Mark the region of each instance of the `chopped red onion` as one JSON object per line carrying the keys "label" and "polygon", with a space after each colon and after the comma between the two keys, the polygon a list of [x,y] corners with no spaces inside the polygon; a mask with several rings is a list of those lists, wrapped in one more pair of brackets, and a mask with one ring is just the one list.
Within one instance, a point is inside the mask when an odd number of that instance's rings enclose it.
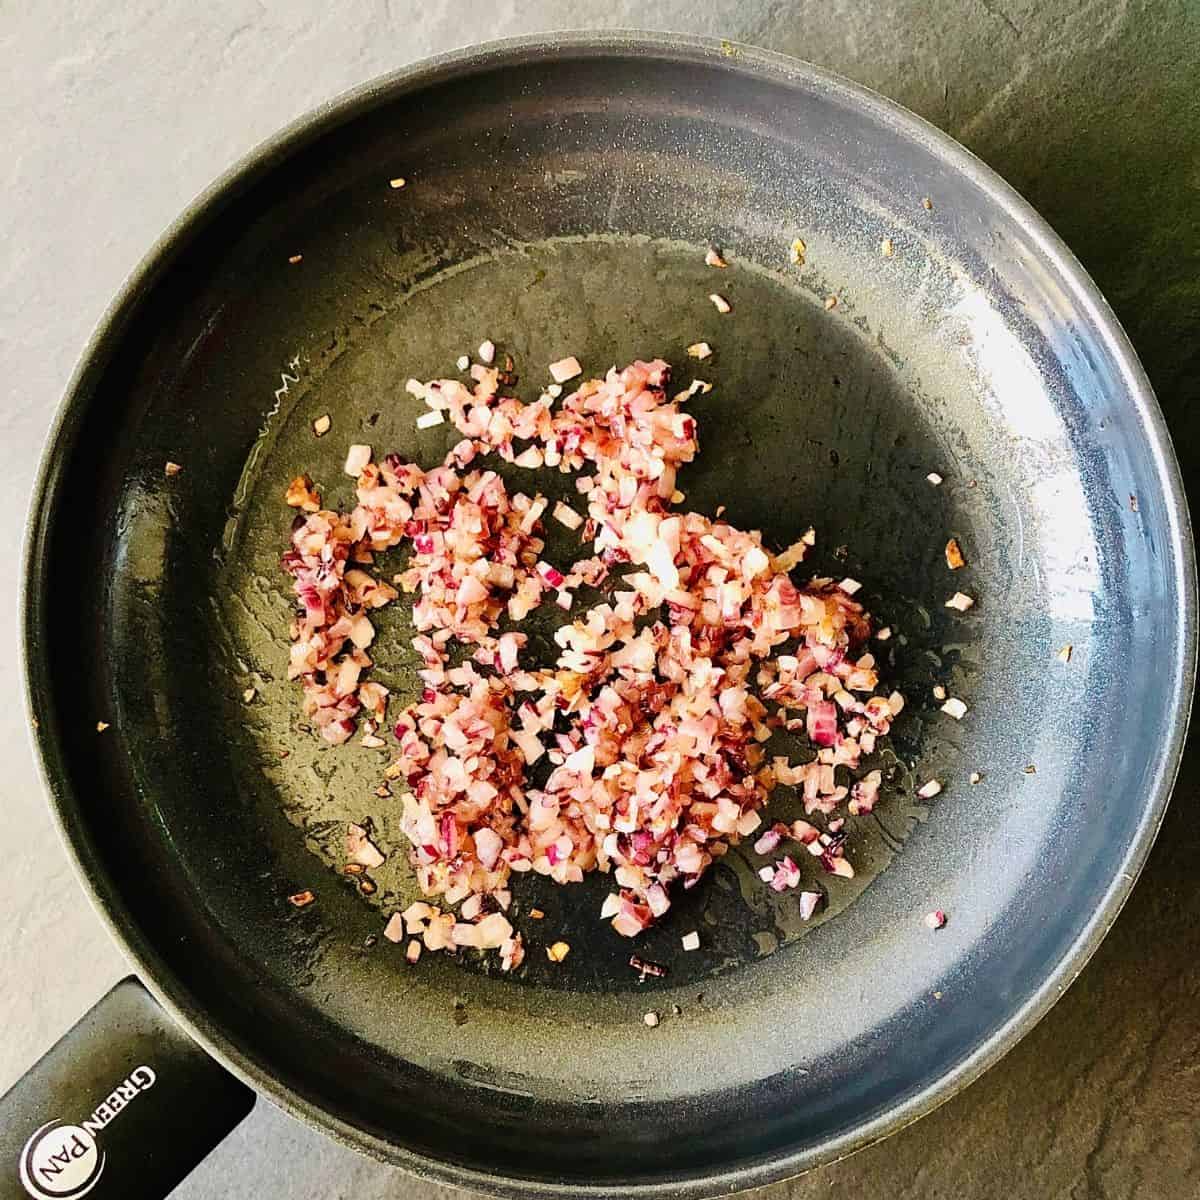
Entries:
{"label": "chopped red onion", "polygon": [[[413,905],[400,916],[417,949],[498,949],[504,970],[519,966],[525,950],[506,917],[511,873],[533,872],[565,885],[598,868],[612,875],[615,888],[600,912],[622,936],[635,936],[669,912],[673,887],[693,887],[731,844],[762,829],[762,810],[775,786],[796,786],[808,812],[870,811],[878,799],[881,772],[839,785],[837,767],[856,771],[904,704],[898,693],[879,696],[870,617],[854,597],[858,581],[818,579],[800,587],[788,575],[816,539],[810,530],[782,555],[771,555],[758,533],[682,509],[676,473],[698,453],[696,420],[680,407],[704,385],[702,381],[671,399],[665,362],[636,362],[563,395],[561,383],[581,373],[574,358],[551,365],[555,382],[532,404],[502,393],[494,345],[485,342],[467,381],[445,379],[408,386],[431,408],[426,417],[451,422],[461,438],[441,466],[425,471],[392,454],[374,464],[370,447],[351,448],[358,505],[348,514],[322,510],[306,483],[284,568],[293,576],[297,605],[289,674],[302,682],[305,715],[328,742],[343,742],[366,717],[364,745],[378,744],[389,693],[369,678],[375,629],[368,612],[410,594],[422,695],[392,719],[398,752],[386,778],[404,787],[400,822],[421,891],[445,906]],[[545,497],[509,491],[496,471],[477,466],[491,453],[515,465],[574,473],[588,516],[558,501],[553,517],[591,545],[590,556],[562,571],[543,560]],[[549,670],[522,663],[525,634],[500,628],[550,601],[571,612],[576,588],[606,583],[603,600],[556,629],[557,660]],[[787,836],[803,844],[832,874],[852,878],[836,818],[829,837],[804,820],[759,834],[754,849],[771,854]],[[804,765],[767,757],[763,745],[776,727],[806,731],[818,757]],[[350,861],[369,869],[384,860],[361,826],[351,826],[347,848]],[[382,554],[403,543],[412,548],[407,567],[388,584],[370,573]],[[787,855],[759,875],[779,892],[799,887],[800,867]],[[533,787],[527,769],[546,756],[551,768],[541,787]],[[688,353],[704,359],[712,348],[699,342]]]}

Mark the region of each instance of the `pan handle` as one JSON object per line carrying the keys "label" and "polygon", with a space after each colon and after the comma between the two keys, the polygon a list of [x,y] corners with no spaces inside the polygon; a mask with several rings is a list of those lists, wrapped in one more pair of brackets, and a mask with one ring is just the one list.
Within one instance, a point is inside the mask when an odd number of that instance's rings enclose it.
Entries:
{"label": "pan handle", "polygon": [[115,986],[0,1099],[0,1200],[117,1200],[162,1200],[252,1109],[256,1094],[205,1052],[158,1005],[137,978],[129,977]]}

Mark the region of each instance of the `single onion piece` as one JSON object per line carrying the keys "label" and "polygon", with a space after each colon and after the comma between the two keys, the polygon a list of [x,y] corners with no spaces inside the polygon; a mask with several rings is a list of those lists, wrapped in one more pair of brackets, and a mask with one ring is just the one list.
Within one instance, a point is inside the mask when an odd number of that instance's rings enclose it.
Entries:
{"label": "single onion piece", "polygon": [[513,459],[514,465],[532,470],[540,467],[544,464],[544,453],[539,447],[530,447]]}
{"label": "single onion piece", "polygon": [[771,883],[772,889],[778,892],[797,887],[801,879],[801,874],[798,865],[786,854],[776,865],[776,871]]}
{"label": "single onion piece", "polygon": [[440,915],[440,911],[423,902],[414,902],[401,913],[408,933],[412,934],[422,932],[429,921]]}
{"label": "single onion piece", "polygon": [[671,905],[665,890],[660,884],[654,884],[647,891],[647,901],[654,917],[661,917]]}
{"label": "single onion piece", "polygon": [[312,481],[308,475],[302,475],[294,478],[290,483],[285,496],[285,501],[288,506],[299,508],[305,512],[316,513],[321,507],[321,496],[315,489]]}
{"label": "single onion piece", "polygon": [[345,474],[357,478],[372,459],[372,449],[369,445],[355,444],[350,446],[344,465]]}
{"label": "single onion piece", "polygon": [[346,837],[346,856],[348,862],[358,864],[369,870],[376,868],[384,863],[385,857],[372,842],[363,826],[351,823],[348,827]]}
{"label": "single onion piece", "polygon": [[578,529],[583,523],[584,519],[573,509],[561,501],[555,504],[552,515],[563,525],[572,530]]}
{"label": "single onion piece", "polygon": [[815,746],[826,747],[834,745],[837,737],[837,708],[832,702],[820,701],[808,705],[807,718],[807,734]]}
{"label": "single onion piece", "polygon": [[525,954],[522,936],[518,933],[504,942],[500,948],[502,970],[508,972],[516,969],[524,960]]}
{"label": "single onion piece", "polygon": [[753,846],[755,853],[762,855],[769,854],[777,848],[781,840],[781,835],[776,829],[769,829],[756,840]]}
{"label": "single onion piece", "polygon": [[563,384],[581,374],[582,368],[577,358],[571,356],[550,364],[549,369],[551,376],[556,384]]}
{"label": "single onion piece", "polygon": [[747,836],[759,828],[762,824],[762,819],[757,812],[751,810],[744,813],[739,819],[736,826],[737,833],[742,836]]}
{"label": "single onion piece", "polygon": [[545,748],[535,733],[521,730],[514,730],[510,732],[510,736],[517,745],[521,752],[527,765],[533,766],[545,753]]}
{"label": "single onion piece", "polygon": [[818,842],[819,836],[819,830],[807,821],[801,820],[795,820],[790,827],[790,834],[793,839],[807,846]]}
{"label": "single onion piece", "polygon": [[565,580],[563,573],[545,562],[539,561],[536,565],[537,572],[541,577],[550,587],[559,588],[564,584]]}

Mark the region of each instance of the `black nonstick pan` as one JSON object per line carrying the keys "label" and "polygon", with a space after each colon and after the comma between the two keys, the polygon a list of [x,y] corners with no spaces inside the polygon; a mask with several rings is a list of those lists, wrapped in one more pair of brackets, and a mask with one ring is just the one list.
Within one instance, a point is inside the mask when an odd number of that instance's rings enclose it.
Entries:
{"label": "black nonstick pan", "polygon": [[[1133,886],[1166,806],[1189,713],[1196,647],[1192,540],[1178,472],[1160,412],[1124,334],[1080,266],[1028,206],[972,156],[908,112],[816,68],[756,50],[672,36],[570,36],[503,43],[438,59],[371,84],[294,125],[213,188],[167,234],[116,301],[82,361],[51,439],[32,513],[24,600],[31,710],[55,810],[87,886],[158,1004],[128,984],[3,1101],[5,1170],[34,1196],[162,1194],[249,1102],[193,1041],[264,1097],[359,1149],[435,1179],[511,1196],[703,1196],[762,1184],[843,1155],[919,1117],[982,1072],[1031,1028],[1082,968]],[[849,827],[855,880],[819,879],[828,901],[812,922],[758,882],[748,846],[731,854],[634,945],[597,919],[603,881],[564,888],[522,880],[516,906],[543,908],[523,971],[504,976],[474,956],[425,956],[415,969],[379,934],[387,915],[416,897],[395,800],[375,795],[387,751],[329,747],[304,730],[296,690],[285,680],[290,591],[278,563],[293,513],[281,501],[288,479],[307,469],[335,501],[351,499],[340,463],[352,441],[432,464],[450,445],[449,426],[419,432],[405,379],[440,376],[488,337],[533,381],[567,353],[591,371],[658,354],[715,385],[694,401],[703,453],[680,479],[689,506],[761,530],[776,548],[817,527],[816,569],[860,578],[869,607],[896,630],[880,664],[910,702],[886,752],[887,799]],[[370,895],[338,870],[346,822],[367,820],[388,858]],[[403,697],[416,679],[400,609],[381,622],[377,675]],[[939,712],[938,684],[969,705],[961,722]],[[632,951],[669,969],[647,979],[628,965]],[[952,576],[942,552],[952,535],[968,559]],[[964,615],[943,605],[960,588],[978,599]],[[720,274],[703,262],[710,243],[732,264]],[[704,339],[716,354],[697,365],[684,348]],[[701,951],[681,953],[681,933],[703,931]],[[572,947],[559,964],[543,954],[552,939]],[[934,777],[945,790],[924,802],[915,789]],[[935,933],[922,920],[934,908],[950,919]],[[706,298],[716,289],[733,303],[724,316]]]}

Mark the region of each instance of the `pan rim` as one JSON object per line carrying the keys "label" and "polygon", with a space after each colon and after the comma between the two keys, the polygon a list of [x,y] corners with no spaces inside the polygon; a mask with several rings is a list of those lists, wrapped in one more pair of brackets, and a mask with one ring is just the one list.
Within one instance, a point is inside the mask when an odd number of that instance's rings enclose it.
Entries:
{"label": "pan rim", "polygon": [[1112,882],[1070,947],[1027,999],[973,1051],[933,1081],[883,1114],[805,1149],[706,1173],[611,1184],[562,1185],[483,1172],[409,1151],[344,1120],[271,1075],[269,1063],[233,1039],[204,1009],[134,926],[119,882],[105,869],[70,814],[76,803],[51,732],[30,723],[36,758],[58,833],[90,902],[158,1002],[216,1059],[274,1104],[336,1140],[427,1179],[505,1196],[706,1197],[776,1182],[838,1160],[892,1134],[940,1106],[995,1064],[1037,1024],[1077,977],[1111,927],[1134,886],[1161,825],[1180,765],[1191,709],[1197,654],[1195,553],[1182,477],[1163,414],[1129,339],[1090,276],[1050,226],[1013,188],[957,141],[897,103],[829,71],[780,53],[715,38],[672,33],[619,30],[525,35],[474,45],[424,59],[356,86],[301,116],[246,154],[192,201],[158,239],[123,284],[86,344],[46,438],[27,519],[21,584],[22,658],[27,709],[32,717],[48,693],[39,596],[55,483],[55,467],[87,402],[87,382],[146,285],[183,240],[233,193],[323,132],[388,97],[429,87],[478,70],[524,64],[549,55],[622,55],[712,65],[806,86],[866,111],[898,137],[919,143],[973,183],[993,204],[1020,223],[1081,307],[1117,367],[1130,403],[1138,414],[1162,492],[1169,535],[1169,560],[1177,585],[1178,658],[1167,681],[1173,712],[1137,827]]}

